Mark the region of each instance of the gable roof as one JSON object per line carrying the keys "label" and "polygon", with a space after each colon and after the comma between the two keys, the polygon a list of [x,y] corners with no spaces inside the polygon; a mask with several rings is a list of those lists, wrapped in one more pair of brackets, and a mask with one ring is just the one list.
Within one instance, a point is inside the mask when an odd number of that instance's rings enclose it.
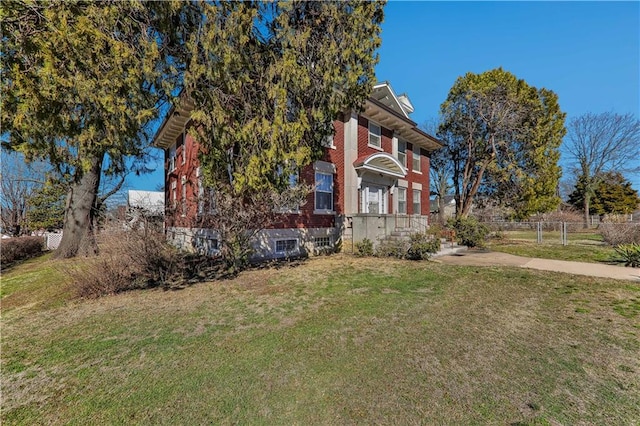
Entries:
{"label": "gable roof", "polygon": [[386,106],[386,107],[395,112],[402,114],[405,118],[409,118],[409,114],[413,112],[414,108],[406,94],[396,95],[389,83],[385,81],[374,85],[370,98],[375,100]]}

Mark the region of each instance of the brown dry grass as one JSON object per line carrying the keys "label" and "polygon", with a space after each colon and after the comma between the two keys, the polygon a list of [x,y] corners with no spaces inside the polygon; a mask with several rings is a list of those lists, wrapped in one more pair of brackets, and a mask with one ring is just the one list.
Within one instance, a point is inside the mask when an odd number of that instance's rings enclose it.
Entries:
{"label": "brown dry grass", "polygon": [[40,310],[7,309],[3,316],[3,420],[6,424],[45,423],[222,423],[351,424],[355,423],[418,424],[632,424],[640,417],[640,287],[628,283],[501,267],[469,267],[339,255],[313,259],[304,263],[249,271],[232,280],[195,285],[178,291],[149,290],[124,293],[95,300],[69,301],[65,306]]}

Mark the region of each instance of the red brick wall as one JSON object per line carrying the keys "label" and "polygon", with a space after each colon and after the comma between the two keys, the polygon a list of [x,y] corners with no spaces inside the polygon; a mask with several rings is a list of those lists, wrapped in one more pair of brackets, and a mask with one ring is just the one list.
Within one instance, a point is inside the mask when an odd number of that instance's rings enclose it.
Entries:
{"label": "red brick wall", "polygon": [[[381,151],[379,149],[368,145],[369,137],[369,132],[368,127],[369,121],[366,117],[358,116],[358,157],[366,155],[370,155]],[[388,153],[392,153],[392,140],[393,132],[392,131],[381,126],[381,144],[382,150]]]}
{"label": "red brick wall", "polygon": [[[198,192],[196,170],[198,166],[198,144],[188,133],[185,138],[185,144],[177,149],[176,171],[165,173],[165,201],[167,208],[167,226],[188,226],[194,222],[197,212],[197,196]],[[345,120],[350,118],[340,116],[334,123],[335,130],[334,141],[336,149],[328,148],[322,159],[335,165],[336,169],[334,176],[334,209],[338,215],[344,213],[344,178],[345,174],[344,155],[344,142]],[[333,227],[335,223],[335,215],[313,215],[315,205],[313,191],[307,196],[307,201],[298,214],[285,214],[277,215],[275,228]],[[412,160],[413,144],[407,144],[407,157],[408,173],[406,179],[410,182],[407,191],[407,212],[412,214],[413,201],[412,182],[422,183],[421,204],[422,215],[429,215],[429,159],[423,150],[421,157],[421,173],[417,173],[412,170]],[[379,152],[381,151],[368,145],[368,120],[360,116],[358,120],[358,157]],[[187,194],[187,211],[183,218],[181,210],[173,211],[169,208],[172,204],[171,183],[176,181],[177,207],[181,208],[182,176],[186,176]],[[381,145],[385,152],[392,154],[392,130],[381,127],[382,138]],[[308,165],[299,172],[301,180],[313,185],[315,180],[313,165]],[[393,195],[388,195],[389,212],[393,210]],[[165,150],[165,170],[168,170],[169,150]],[[183,155],[186,155],[186,163],[182,164]],[[358,196],[358,205],[361,201]]]}
{"label": "red brick wall", "polygon": [[[335,223],[335,216],[330,214],[317,215],[313,213],[315,206],[315,195],[312,190],[307,196],[306,203],[300,207],[300,212],[292,214],[283,214],[277,215],[275,224],[270,228],[300,228],[333,227]],[[315,181],[315,172],[313,164],[303,167],[300,173],[300,177],[301,181],[313,185]],[[335,193],[336,181],[336,175],[334,175],[334,210],[336,201]]]}
{"label": "red brick wall", "polygon": [[[197,212],[197,198],[198,192],[196,170],[199,164],[198,159],[198,143],[187,133],[184,140],[184,144],[176,148],[176,169],[173,171],[169,171],[170,149],[165,150],[165,205],[167,209],[166,222],[168,226],[173,226],[188,227],[195,219]],[[186,179],[186,211],[183,212],[182,205],[182,178],[184,175]],[[176,181],[176,209],[173,208],[173,195],[172,183]],[[181,136],[177,136],[176,143],[180,140]],[[183,157],[185,160],[183,165]]]}

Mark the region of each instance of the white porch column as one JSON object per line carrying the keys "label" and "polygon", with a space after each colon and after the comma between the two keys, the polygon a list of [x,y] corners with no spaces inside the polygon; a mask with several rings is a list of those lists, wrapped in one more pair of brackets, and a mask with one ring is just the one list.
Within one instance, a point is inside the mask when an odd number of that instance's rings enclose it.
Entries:
{"label": "white porch column", "polygon": [[349,117],[344,126],[344,214],[354,214],[358,213],[358,187],[359,185],[357,173],[353,165],[358,157],[358,115],[354,110],[347,113]]}

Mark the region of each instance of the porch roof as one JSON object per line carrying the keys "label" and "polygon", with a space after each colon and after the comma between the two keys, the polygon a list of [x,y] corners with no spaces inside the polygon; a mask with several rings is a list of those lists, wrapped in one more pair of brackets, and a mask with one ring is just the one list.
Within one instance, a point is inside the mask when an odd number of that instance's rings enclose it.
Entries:
{"label": "porch roof", "polygon": [[359,157],[353,164],[356,170],[364,170],[398,178],[402,178],[406,177],[407,173],[406,169],[404,167],[396,158],[389,154],[384,152],[381,152]]}

